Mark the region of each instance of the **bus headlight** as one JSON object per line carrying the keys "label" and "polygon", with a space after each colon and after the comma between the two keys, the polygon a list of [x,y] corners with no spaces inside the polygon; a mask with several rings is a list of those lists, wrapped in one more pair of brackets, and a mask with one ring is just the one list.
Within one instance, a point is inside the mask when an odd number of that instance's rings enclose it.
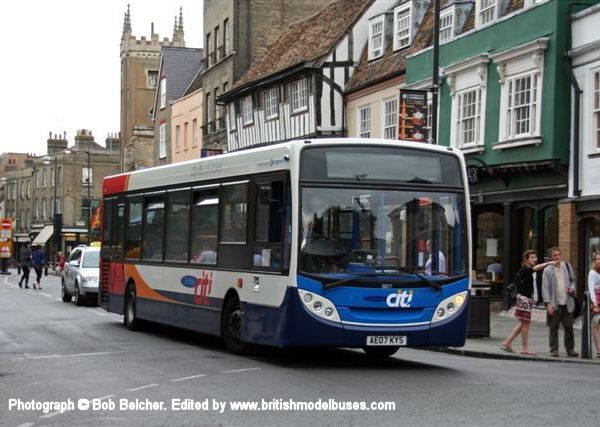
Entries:
{"label": "bus headlight", "polygon": [[326,298],[320,295],[300,289],[298,290],[300,298],[304,305],[310,312],[319,317],[330,321],[341,322],[339,315],[333,303]]}
{"label": "bus headlight", "polygon": [[435,313],[431,321],[433,323],[448,319],[460,311],[460,309],[466,301],[467,291],[464,291],[453,295],[447,298],[440,302],[436,308]]}

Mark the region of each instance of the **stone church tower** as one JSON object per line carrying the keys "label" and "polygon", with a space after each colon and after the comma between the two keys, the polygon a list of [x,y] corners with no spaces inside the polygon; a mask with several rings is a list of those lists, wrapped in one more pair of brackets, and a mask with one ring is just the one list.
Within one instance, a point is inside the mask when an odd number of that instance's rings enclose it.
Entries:
{"label": "stone church tower", "polygon": [[158,72],[162,46],[172,46],[185,47],[182,10],[179,11],[179,18],[175,17],[175,21],[172,40],[168,38],[159,39],[159,35],[154,33],[154,24],[151,25],[151,34],[149,40],[144,36],[138,39],[132,33],[130,9],[129,4],[124,17],[123,31],[120,46],[121,70],[121,98],[120,128],[122,145],[121,152],[121,171],[128,171],[153,166],[153,152],[154,148],[153,125],[150,112],[154,99],[156,87],[159,81]]}

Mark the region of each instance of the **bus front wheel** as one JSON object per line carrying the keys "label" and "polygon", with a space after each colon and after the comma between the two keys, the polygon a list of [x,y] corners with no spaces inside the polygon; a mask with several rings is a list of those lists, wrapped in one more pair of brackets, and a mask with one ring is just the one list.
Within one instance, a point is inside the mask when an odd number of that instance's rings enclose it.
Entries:
{"label": "bus front wheel", "polygon": [[228,349],[235,354],[246,354],[249,350],[249,345],[241,341],[242,321],[242,313],[239,301],[237,298],[231,298],[226,301],[223,311],[222,326],[222,336]]}
{"label": "bus front wheel", "polygon": [[124,324],[125,327],[130,330],[135,331],[140,329],[140,321],[137,317],[136,310],[136,294],[134,285],[129,285],[126,292],[125,297]]}
{"label": "bus front wheel", "polygon": [[392,356],[394,354],[399,350],[399,346],[379,346],[373,347],[368,346],[362,348],[368,356],[376,358],[380,358]]}

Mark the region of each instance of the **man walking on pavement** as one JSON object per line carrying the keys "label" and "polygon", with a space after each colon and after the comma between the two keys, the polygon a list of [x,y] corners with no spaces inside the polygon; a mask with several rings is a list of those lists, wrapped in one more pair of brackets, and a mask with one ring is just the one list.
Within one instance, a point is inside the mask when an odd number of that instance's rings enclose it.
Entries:
{"label": "man walking on pavement", "polygon": [[551,247],[548,252],[552,265],[546,268],[543,273],[542,282],[542,296],[546,309],[549,322],[549,342],[551,357],[559,357],[558,346],[558,333],[559,325],[562,323],[564,330],[564,343],[568,356],[573,357],[578,357],[578,353],[574,351],[573,313],[575,309],[575,278],[571,267],[568,263],[562,262],[561,250],[557,247]]}

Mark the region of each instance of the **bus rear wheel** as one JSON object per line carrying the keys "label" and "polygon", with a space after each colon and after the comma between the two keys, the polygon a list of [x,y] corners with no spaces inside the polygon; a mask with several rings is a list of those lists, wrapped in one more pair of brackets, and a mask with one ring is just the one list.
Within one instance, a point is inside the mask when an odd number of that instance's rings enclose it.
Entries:
{"label": "bus rear wheel", "polygon": [[382,358],[391,356],[399,350],[399,346],[378,346],[374,347],[370,346],[366,346],[368,347],[363,347],[363,349],[368,356],[375,358]]}
{"label": "bus rear wheel", "polygon": [[222,324],[222,336],[228,349],[235,354],[246,354],[249,350],[249,344],[245,343],[241,341],[241,335],[243,318],[239,300],[236,298],[231,298],[226,301],[223,311]]}
{"label": "bus rear wheel", "polygon": [[136,309],[136,294],[134,285],[128,285],[125,296],[124,324],[124,325],[128,330],[134,331],[139,330],[141,321],[137,318]]}

